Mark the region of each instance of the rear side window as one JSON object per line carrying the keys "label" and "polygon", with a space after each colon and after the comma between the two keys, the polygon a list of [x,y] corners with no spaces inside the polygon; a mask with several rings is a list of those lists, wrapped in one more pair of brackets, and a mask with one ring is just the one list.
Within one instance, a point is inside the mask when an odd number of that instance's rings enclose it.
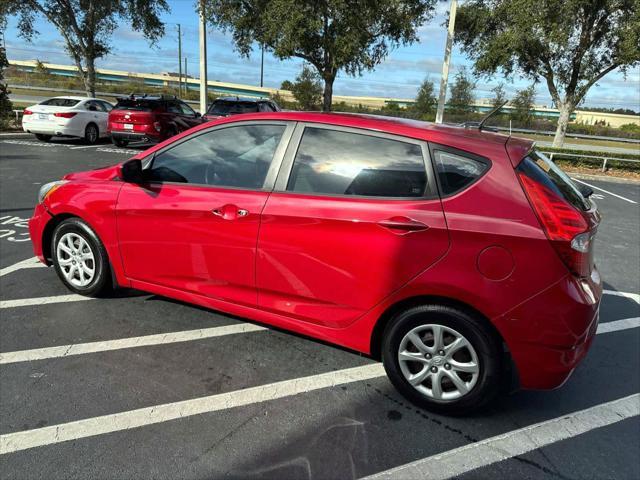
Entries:
{"label": "rear side window", "polygon": [[439,185],[443,196],[450,195],[458,192],[470,185],[483,175],[490,168],[488,163],[480,160],[445,150],[434,149],[433,153]]}
{"label": "rear side window", "polygon": [[78,104],[80,100],[65,98],[51,98],[53,99],[46,100],[40,103],[40,105],[52,106],[67,107],[72,107]]}
{"label": "rear side window", "polygon": [[572,180],[551,160],[542,153],[537,151],[532,151],[523,160],[518,167],[519,171],[538,183],[543,185],[552,192],[569,203],[576,208],[585,211],[590,209],[590,201],[583,196],[578,188]]}
{"label": "rear side window", "polygon": [[149,112],[157,109],[160,107],[160,103],[156,101],[140,99],[119,99],[114,109],[120,110],[143,111]]}
{"label": "rear side window", "polygon": [[327,129],[307,127],[304,131],[294,162],[287,190],[294,192],[339,195],[351,195],[381,197],[423,197],[427,180],[421,146],[415,144],[374,136]]}

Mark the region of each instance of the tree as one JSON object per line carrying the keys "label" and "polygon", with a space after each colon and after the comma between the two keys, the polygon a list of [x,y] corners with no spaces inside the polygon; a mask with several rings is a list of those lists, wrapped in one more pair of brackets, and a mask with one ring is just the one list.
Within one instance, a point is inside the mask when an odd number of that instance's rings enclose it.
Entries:
{"label": "tree", "polygon": [[304,65],[300,74],[296,77],[296,81],[291,86],[291,92],[298,103],[303,110],[315,110],[321,104],[323,89],[317,73],[307,65]]}
{"label": "tree", "polygon": [[494,97],[491,102],[493,107],[496,108],[504,104],[507,99],[506,93],[504,87],[504,83],[500,83],[492,89],[493,94],[494,92]]}
{"label": "tree", "polygon": [[514,98],[511,102],[514,108],[514,117],[525,126],[529,126],[533,118],[533,112],[535,93],[535,85],[531,85],[530,87],[516,91],[516,94]]}
{"label": "tree", "polygon": [[281,85],[280,89],[283,90],[291,91],[293,88],[293,82],[292,82],[289,80],[284,80],[281,84]]}
{"label": "tree", "polygon": [[0,127],[3,127],[12,111],[12,105],[8,95],[10,93],[7,88],[7,84],[4,80],[4,70],[8,65],[5,49],[3,46],[0,46]]}
{"label": "tree", "polygon": [[169,10],[166,0],[9,0],[8,14],[18,16],[20,35],[28,41],[39,34],[35,29],[36,16],[42,16],[54,25],[65,41],[67,52],[75,62],[80,79],[84,83],[87,96],[95,96],[96,75],[95,70],[95,60],[103,57],[110,52],[111,36],[116,27],[124,21],[129,21],[134,30],[141,31],[149,41],[154,42],[164,34],[164,26],[159,17],[160,13]]}
{"label": "tree", "polygon": [[422,118],[431,116],[435,110],[437,100],[434,91],[434,83],[428,79],[425,79],[419,88],[413,108]]}
{"label": "tree", "polygon": [[473,106],[474,100],[473,92],[475,85],[471,79],[465,67],[462,67],[456,75],[451,91],[451,95],[449,103],[455,113],[468,113],[473,111]]}
{"label": "tree", "polygon": [[355,76],[372,69],[381,62],[393,47],[414,42],[417,38],[416,29],[432,16],[436,0],[398,0],[388,1],[352,0],[204,0],[204,12],[210,23],[226,31],[231,31],[236,48],[243,56],[248,56],[255,44],[264,44],[280,59],[298,57],[313,65],[324,82],[323,101],[323,111],[330,111],[334,81],[339,71]]}
{"label": "tree", "polygon": [[562,146],[570,116],[583,99],[591,87],[611,71],[618,69],[623,72],[640,62],[640,2],[635,0],[535,0],[470,0],[458,9],[455,40],[474,62],[475,73],[489,76],[500,70],[507,77],[519,72],[535,82],[544,81],[555,105],[560,112],[553,146]]}

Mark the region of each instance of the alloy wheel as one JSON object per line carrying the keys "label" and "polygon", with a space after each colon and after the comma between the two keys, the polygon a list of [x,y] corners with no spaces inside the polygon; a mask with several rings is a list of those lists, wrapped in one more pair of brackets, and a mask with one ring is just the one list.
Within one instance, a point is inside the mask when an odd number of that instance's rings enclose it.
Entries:
{"label": "alloy wheel", "polygon": [[477,354],[473,346],[462,334],[447,326],[435,324],[425,324],[412,329],[401,340],[398,351],[398,360],[402,373],[407,381],[420,393],[437,402],[445,402],[457,400],[469,393],[477,383],[480,372],[480,367]]}
{"label": "alloy wheel", "polygon": [[56,249],[56,254],[57,262],[66,280],[75,287],[85,287],[93,281],[95,275],[96,265],[94,254],[88,242],[80,235],[76,233],[70,232],[63,235],[58,242]]}

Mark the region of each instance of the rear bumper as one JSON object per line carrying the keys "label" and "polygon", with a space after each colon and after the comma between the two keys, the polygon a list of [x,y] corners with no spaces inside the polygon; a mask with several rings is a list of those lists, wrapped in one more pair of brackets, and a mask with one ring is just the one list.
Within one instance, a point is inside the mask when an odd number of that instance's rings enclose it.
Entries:
{"label": "rear bumper", "polygon": [[569,377],[587,353],[596,334],[599,318],[599,309],[602,292],[602,284],[598,273],[595,268],[590,279],[581,280],[569,275],[547,289],[495,320],[496,325],[506,342],[518,372],[521,387],[527,389],[551,389],[561,386]]}
{"label": "rear bumper", "polygon": [[117,131],[111,131],[111,137],[120,140],[125,140],[131,142],[159,143],[162,139],[159,135],[154,135],[150,133],[146,132],[142,133],[143,132]]}
{"label": "rear bumper", "polygon": [[29,221],[29,231],[34,253],[35,256],[44,264],[48,265],[48,262],[44,255],[42,241],[45,228],[47,224],[52,217],[42,204],[38,204],[35,208],[33,215]]}
{"label": "rear bumper", "polygon": [[39,134],[64,137],[84,137],[84,131],[69,125],[59,125],[54,122],[42,121],[27,122],[23,121],[22,126],[24,132],[35,134]]}

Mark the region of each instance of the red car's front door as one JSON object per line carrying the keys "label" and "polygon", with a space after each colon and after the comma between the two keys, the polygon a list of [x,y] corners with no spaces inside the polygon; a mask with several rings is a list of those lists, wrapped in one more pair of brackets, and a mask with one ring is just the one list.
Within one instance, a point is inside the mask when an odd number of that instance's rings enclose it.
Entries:
{"label": "red car's front door", "polygon": [[256,306],[255,269],[256,245],[261,213],[271,188],[267,185],[275,177],[279,161],[274,161],[287,126],[282,123],[257,123],[241,122],[192,135],[157,153],[144,172],[145,182],[138,184],[125,184],[121,190],[117,205],[117,223],[120,248],[126,276],[133,280],[201,294],[217,299],[250,306]]}
{"label": "red car's front door", "polygon": [[[448,249],[449,239],[443,211],[430,171],[425,162],[427,153],[421,142],[351,129],[335,129],[322,126],[299,126],[282,168],[285,178],[280,177],[265,207],[259,237],[257,267],[258,303],[261,308],[310,322],[336,328],[345,327],[443,256]],[[301,138],[296,149],[297,138]]]}

